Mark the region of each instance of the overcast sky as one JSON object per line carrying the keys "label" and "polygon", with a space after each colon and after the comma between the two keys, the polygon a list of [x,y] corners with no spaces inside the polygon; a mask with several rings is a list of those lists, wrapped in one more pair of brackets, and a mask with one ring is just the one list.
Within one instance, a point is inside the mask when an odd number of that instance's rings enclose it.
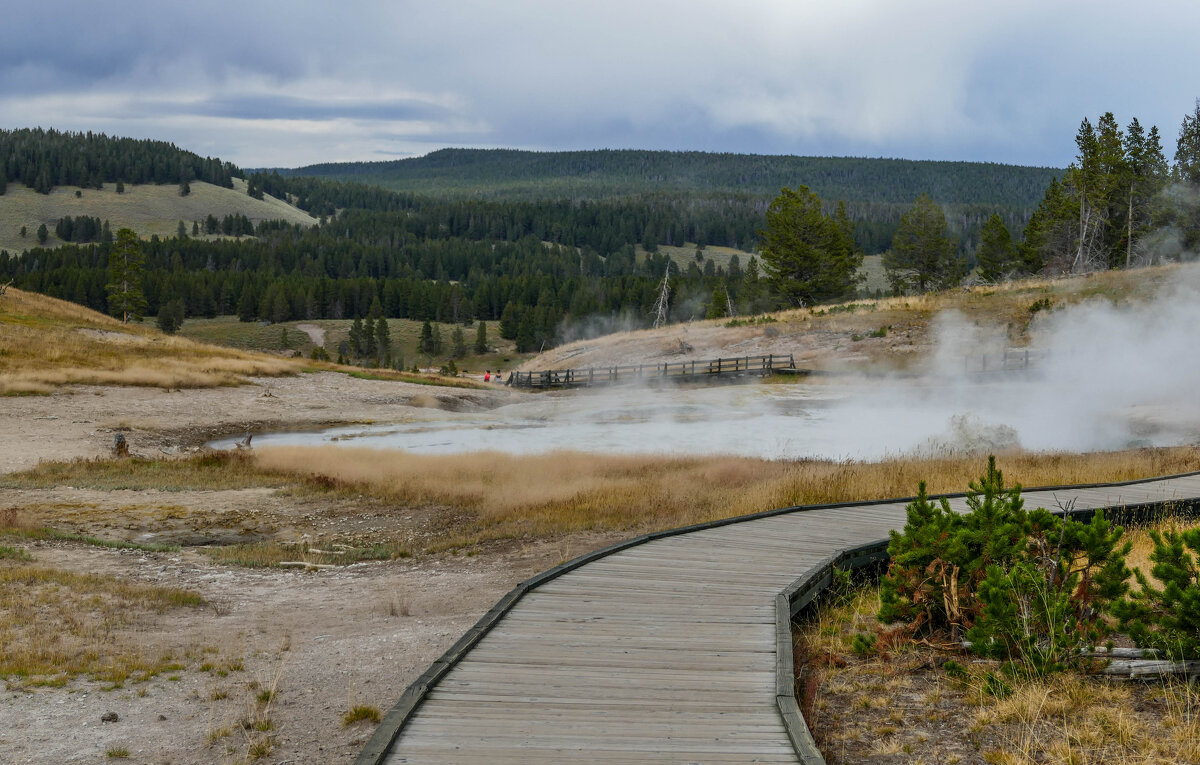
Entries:
{"label": "overcast sky", "polygon": [[1170,159],[1180,121],[1200,95],[1200,2],[1147,0],[1146,4],[1041,0],[729,0],[604,0],[600,2],[425,0],[266,1],[41,0],[6,6],[0,28],[0,126],[40,126],[160,139],[248,167],[405,158],[448,146],[540,149],[630,148],[962,160],[1065,166],[1074,156],[1073,136],[1082,118],[1112,110],[1123,126],[1133,117],[1159,126]]}

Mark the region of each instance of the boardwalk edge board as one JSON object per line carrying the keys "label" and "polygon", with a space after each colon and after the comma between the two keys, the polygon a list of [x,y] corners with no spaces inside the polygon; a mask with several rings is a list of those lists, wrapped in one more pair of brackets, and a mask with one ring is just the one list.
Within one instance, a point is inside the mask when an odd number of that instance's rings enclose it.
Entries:
{"label": "boardwalk edge board", "polygon": [[[387,713],[355,761],[355,765],[381,765],[397,738],[429,692],[525,595],[539,586],[602,558],[656,540],[767,518],[809,511],[911,503],[914,497],[793,506],[648,533],[584,554],[523,581],[503,597],[449,649],[406,689],[396,704]],[[835,551],[824,561],[803,574],[776,597],[776,620],[777,704],[792,744],[804,765],[825,765],[794,698],[790,620],[831,584],[833,567],[857,568],[886,558],[887,539]],[[1021,488],[1022,492],[1078,490],[1126,486],[1197,476],[1200,470],[1185,473],[1117,482]],[[1178,506],[1195,513],[1200,507],[1200,499],[1185,499],[1121,506],[1121,518],[1143,517],[1166,506]],[[1097,508],[1072,511],[1073,516],[1088,519]],[[966,491],[936,495],[930,499],[966,497]],[[786,615],[786,643],[782,642],[780,623],[784,621],[784,611]],[[783,691],[783,662],[787,665],[787,691]]]}

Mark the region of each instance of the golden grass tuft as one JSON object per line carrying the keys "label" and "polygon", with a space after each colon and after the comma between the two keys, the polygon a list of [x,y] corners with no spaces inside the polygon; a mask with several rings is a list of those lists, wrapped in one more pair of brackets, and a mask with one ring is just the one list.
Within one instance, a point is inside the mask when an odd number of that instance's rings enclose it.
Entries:
{"label": "golden grass tuft", "polygon": [[342,719],[344,728],[361,721],[368,721],[377,724],[381,721],[382,716],[380,710],[376,707],[364,704],[356,704],[344,714]]}
{"label": "golden grass tuft", "polygon": [[0,299],[0,396],[43,394],[61,386],[77,384],[138,386],[168,388],[199,388],[243,384],[248,376],[276,376],[299,373],[300,365],[295,361],[201,344],[178,337],[166,336],[147,326],[129,325],[69,302],[11,288]]}

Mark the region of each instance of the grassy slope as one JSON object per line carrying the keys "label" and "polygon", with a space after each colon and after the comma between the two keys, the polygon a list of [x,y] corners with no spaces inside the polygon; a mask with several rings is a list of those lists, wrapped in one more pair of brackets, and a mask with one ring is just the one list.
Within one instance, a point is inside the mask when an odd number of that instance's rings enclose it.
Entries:
{"label": "grassy slope", "polygon": [[[746,347],[759,348],[753,353],[806,353],[804,366],[830,367],[847,364],[904,368],[923,359],[933,340],[929,331],[933,317],[943,311],[956,310],[979,327],[994,329],[1010,347],[1022,347],[1029,341],[1028,328],[1045,300],[1053,310],[1091,298],[1101,298],[1115,302],[1145,300],[1178,276],[1178,269],[1188,266],[1164,266],[1127,271],[1114,271],[1054,280],[1035,279],[917,296],[858,300],[837,306],[825,305],[774,313],[769,325],[726,328],[727,319],[695,321],[658,328],[620,333],[566,344],[542,353],[523,364],[523,369],[559,369],[661,361],[682,337],[695,348],[694,359],[747,354]],[[882,328],[887,328],[882,337],[867,337]]]}
{"label": "grassy slope", "polygon": [[0,298],[0,396],[27,393],[45,393],[59,385],[75,383],[134,385],[156,387],[208,387],[240,383],[246,375],[278,375],[299,372],[299,366],[288,360],[211,346],[176,337],[168,337],[147,325],[122,325],[120,321],[69,302],[11,288]]}
{"label": "grassy slope", "polygon": [[[45,224],[50,231],[49,247],[63,243],[52,232],[61,217],[86,215],[110,221],[113,230],[123,227],[132,228],[144,237],[175,235],[179,221],[184,221],[190,236],[192,222],[202,220],[210,214],[220,218],[232,214],[242,213],[253,222],[281,219],[310,226],[318,222],[305,212],[273,197],[258,200],[246,195],[246,182],[235,178],[233,190],[198,181],[191,183],[191,194],[181,198],[176,185],[126,185],[124,193],[117,195],[114,184],[105,184],[103,190],[85,189],[76,197],[74,187],[56,187],[46,196],[16,184],[10,184],[5,194],[0,197],[0,249],[20,251],[37,245],[36,234],[39,225]],[[25,238],[19,236],[22,225],[28,230]]]}

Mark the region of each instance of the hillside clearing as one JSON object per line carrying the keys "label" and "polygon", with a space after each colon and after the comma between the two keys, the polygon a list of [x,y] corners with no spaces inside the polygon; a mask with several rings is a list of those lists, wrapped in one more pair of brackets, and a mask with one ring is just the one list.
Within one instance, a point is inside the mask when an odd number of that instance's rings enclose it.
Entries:
{"label": "hillside clearing", "polygon": [[[39,194],[28,188],[11,183],[0,199],[0,250],[16,252],[39,246],[36,237],[37,228],[43,223],[51,233],[46,245],[52,247],[64,243],[54,235],[55,224],[65,216],[89,216],[109,221],[113,232],[123,227],[131,228],[144,238],[154,235],[169,237],[176,235],[179,222],[184,221],[187,234],[191,235],[193,221],[202,221],[210,214],[219,219],[232,214],[243,214],[253,223],[279,219],[305,226],[315,225],[318,221],[307,213],[281,200],[265,195],[261,201],[248,196],[246,181],[234,178],[234,188],[230,189],[199,181],[192,181],[190,195],[180,197],[177,185],[125,185],[124,193],[118,194],[114,183],[104,184],[103,189],[81,189],[78,198],[74,187],[56,187],[48,194]],[[19,232],[24,225],[27,235],[22,238]]]}

